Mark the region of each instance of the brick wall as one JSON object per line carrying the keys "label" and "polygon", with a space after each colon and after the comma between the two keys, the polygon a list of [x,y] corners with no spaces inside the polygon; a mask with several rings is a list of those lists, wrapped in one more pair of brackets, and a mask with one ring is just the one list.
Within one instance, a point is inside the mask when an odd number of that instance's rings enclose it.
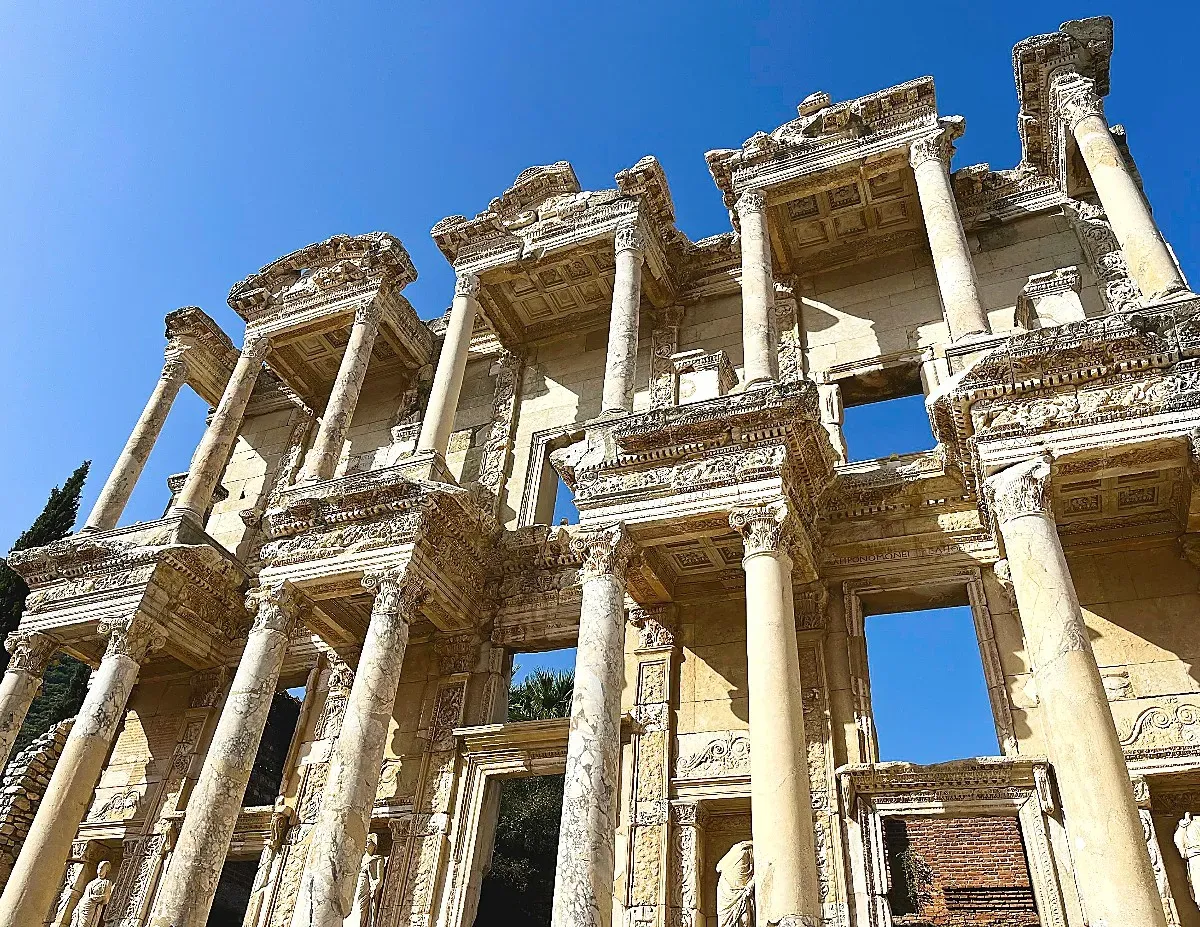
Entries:
{"label": "brick wall", "polygon": [[896,924],[913,927],[1032,927],[1038,923],[1028,866],[1017,819],[1006,817],[980,818],[895,818],[885,820],[885,841],[892,886],[889,899]]}

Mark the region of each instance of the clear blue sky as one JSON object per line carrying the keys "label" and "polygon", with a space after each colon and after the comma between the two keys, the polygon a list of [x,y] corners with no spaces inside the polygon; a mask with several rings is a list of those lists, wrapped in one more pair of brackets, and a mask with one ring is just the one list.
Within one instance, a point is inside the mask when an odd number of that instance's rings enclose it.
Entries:
{"label": "clear blue sky", "polygon": [[[798,101],[819,88],[842,100],[932,72],[942,112],[968,118],[955,167],[986,160],[999,169],[1019,160],[1010,47],[1026,35],[1054,30],[1063,19],[1108,12],[1117,20],[1110,119],[1124,123],[1157,216],[1187,271],[1197,274],[1198,236],[1189,217],[1200,202],[1192,63],[1200,11],[1196,5],[1122,2],[1011,4],[737,2],[479,3],[50,3],[0,6],[0,305],[8,350],[0,369],[0,548],[31,523],[47,495],[84,457],[96,462],[83,504],[88,509],[159,373],[164,313],[181,305],[200,304],[240,343],[242,324],[224,304],[228,288],[248,273],[292,249],[339,232],[391,231],[406,243],[421,277],[407,292],[423,316],[440,315],[451,296],[452,274],[428,236],[432,225],[447,214],[478,212],[528,165],[569,159],[586,188],[611,187],[613,174],[649,152],[661,159],[672,187],[681,228],[694,239],[729,229],[727,216],[702,158],[707,149],[731,146],[793,118]],[[203,425],[204,406],[185,391],[127,512],[127,520],[157,518],[167,500],[166,475],[185,469]]]}

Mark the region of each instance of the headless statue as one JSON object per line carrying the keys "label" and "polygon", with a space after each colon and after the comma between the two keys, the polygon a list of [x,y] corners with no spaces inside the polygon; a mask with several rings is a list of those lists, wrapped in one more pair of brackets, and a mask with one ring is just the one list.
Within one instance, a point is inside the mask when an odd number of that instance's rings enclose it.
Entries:
{"label": "headless statue", "polygon": [[355,888],[353,907],[345,922],[346,927],[374,927],[378,908],[378,896],[383,874],[384,860],[378,849],[378,836],[371,832],[367,837],[362,867]]}
{"label": "headless statue", "polygon": [[84,887],[81,898],[72,915],[69,927],[99,927],[106,907],[110,900],[113,892],[113,883],[108,877],[112,864],[105,859],[98,864],[96,876]]}
{"label": "headless statue", "polygon": [[1187,876],[1192,896],[1194,902],[1200,905],[1200,817],[1195,817],[1190,812],[1185,814],[1179,823],[1174,834],[1174,842],[1186,866]]}
{"label": "headless statue", "polygon": [[717,927],[753,927],[755,919],[754,900],[754,870],[752,842],[747,840],[734,844],[716,865],[718,875],[717,890]]}

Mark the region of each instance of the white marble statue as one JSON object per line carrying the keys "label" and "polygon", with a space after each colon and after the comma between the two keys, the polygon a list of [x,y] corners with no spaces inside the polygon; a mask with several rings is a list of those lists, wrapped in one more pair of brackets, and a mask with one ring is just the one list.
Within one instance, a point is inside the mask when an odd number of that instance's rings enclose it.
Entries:
{"label": "white marble statue", "polygon": [[1174,841],[1186,865],[1187,876],[1193,900],[1200,906],[1200,817],[1195,817],[1188,811],[1176,827]]}
{"label": "white marble statue", "polygon": [[378,895],[382,880],[384,865],[384,857],[378,852],[378,836],[371,832],[367,837],[362,867],[355,888],[353,907],[345,922],[346,927],[374,927],[378,906]]}
{"label": "white marble statue", "polygon": [[733,845],[717,864],[716,869],[718,874],[717,891],[717,927],[753,927],[755,918],[754,911],[754,869],[752,841],[742,841]]}
{"label": "white marble statue", "polygon": [[85,887],[70,920],[70,927],[99,927],[106,907],[113,893],[113,883],[108,877],[112,864],[105,859],[98,864],[96,877],[91,880]]}

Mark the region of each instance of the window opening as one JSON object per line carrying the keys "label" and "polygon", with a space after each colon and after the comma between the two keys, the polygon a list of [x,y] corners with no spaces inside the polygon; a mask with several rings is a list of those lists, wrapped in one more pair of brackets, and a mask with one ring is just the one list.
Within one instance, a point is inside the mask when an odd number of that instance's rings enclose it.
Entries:
{"label": "window opening", "polygon": [[245,917],[258,866],[257,860],[227,860],[223,866],[216,890],[213,905],[206,923],[210,927],[229,927],[229,925],[241,924]]}
{"label": "window opening", "polygon": [[878,401],[846,408],[843,428],[850,461],[871,460],[932,449],[936,445],[926,410],[923,393]]}
{"label": "window opening", "polygon": [[904,761],[925,764],[970,757],[998,755],[998,742],[972,613],[968,605],[867,616],[865,621],[872,708],[880,761]]}
{"label": "window opening", "polygon": [[509,699],[508,721],[529,721],[568,717],[570,713],[576,651],[574,647],[557,650],[514,654]]}
{"label": "window opening", "polygon": [[293,690],[275,692],[266,725],[255,758],[243,803],[246,808],[273,804],[278,795],[285,771],[284,767],[291,742],[296,730],[304,691],[302,686],[299,690],[300,698],[292,694]]}

